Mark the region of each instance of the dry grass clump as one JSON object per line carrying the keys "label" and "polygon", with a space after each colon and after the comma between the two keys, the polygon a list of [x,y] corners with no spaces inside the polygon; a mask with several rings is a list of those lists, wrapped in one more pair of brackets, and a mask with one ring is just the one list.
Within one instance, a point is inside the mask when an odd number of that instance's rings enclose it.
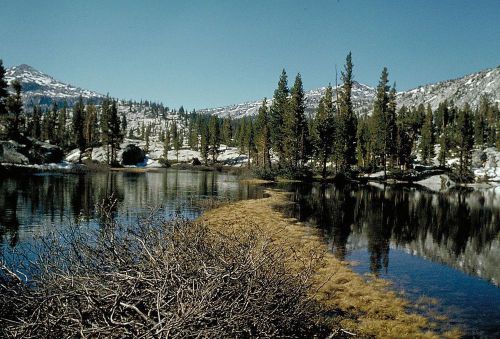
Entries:
{"label": "dry grass clump", "polygon": [[327,337],[337,333],[322,325],[318,303],[310,296],[311,278],[319,259],[311,258],[303,270],[289,271],[288,261],[292,253],[276,246],[253,231],[242,234],[219,232],[199,222],[195,224],[180,220],[166,223],[149,219],[133,227],[127,227],[114,222],[109,211],[104,211],[102,225],[97,231],[75,228],[63,235],[59,234],[45,238],[37,260],[32,263],[32,277],[28,278],[0,263],[0,338],[70,337],[143,338],[176,337]]}

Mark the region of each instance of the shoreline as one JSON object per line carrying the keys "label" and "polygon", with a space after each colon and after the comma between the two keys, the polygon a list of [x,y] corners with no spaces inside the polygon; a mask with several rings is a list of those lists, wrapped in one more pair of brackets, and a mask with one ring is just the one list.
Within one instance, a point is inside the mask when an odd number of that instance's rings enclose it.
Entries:
{"label": "shoreline", "polygon": [[287,218],[274,208],[291,203],[287,198],[287,193],[275,190],[266,190],[268,197],[261,199],[240,201],[221,206],[205,212],[198,220],[207,225],[212,231],[243,237],[254,231],[263,242],[269,241],[280,250],[293,254],[289,262],[289,270],[300,275],[301,270],[308,269],[307,265],[310,258],[320,258],[320,265],[314,268],[313,282],[311,296],[319,302],[327,313],[335,309],[340,316],[332,317],[342,328],[359,336],[428,338],[437,337],[459,337],[460,333],[455,329],[438,335],[433,330],[438,326],[423,316],[408,312],[409,302],[399,297],[396,292],[388,289],[390,282],[369,276],[368,280],[351,270],[346,262],[339,261],[328,249],[317,229],[306,226],[292,218]]}
{"label": "shoreline", "polygon": [[[168,167],[158,167],[136,166],[114,167],[99,163],[84,163],[80,164],[65,162],[60,163],[36,164],[22,164],[0,163],[0,175],[16,175],[46,173],[77,174],[81,174],[101,172],[119,172],[136,173],[159,172],[166,169],[189,170],[211,172],[231,173],[237,175],[248,174],[249,168],[245,167],[222,165],[209,166],[205,165],[193,165],[189,163],[178,162]],[[471,183],[456,183],[451,181],[446,172],[439,170],[417,178],[419,180],[407,180],[390,177],[385,179],[377,176],[362,175],[354,179],[346,179],[342,182],[350,182],[365,185],[400,185],[410,187],[416,187],[434,192],[445,192],[451,188],[467,188],[475,190],[488,189],[500,187],[500,182],[495,180],[482,180]],[[334,178],[328,178],[326,181],[319,178],[313,178],[310,180],[294,180],[279,178],[272,180],[262,179],[245,175],[240,181],[241,183],[255,185],[294,183],[320,183],[331,184],[337,182]]]}

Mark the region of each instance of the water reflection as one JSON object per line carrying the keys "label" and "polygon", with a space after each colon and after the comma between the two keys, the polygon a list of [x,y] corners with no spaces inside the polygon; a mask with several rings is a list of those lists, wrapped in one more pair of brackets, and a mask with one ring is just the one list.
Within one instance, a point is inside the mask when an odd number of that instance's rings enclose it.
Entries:
{"label": "water reflection", "polygon": [[47,174],[0,178],[0,247],[13,248],[21,242],[32,242],[34,233],[43,233],[49,225],[58,225],[63,227],[69,223],[98,221],[95,205],[110,197],[117,200],[116,215],[123,220],[133,220],[154,208],[161,207],[161,213],[167,217],[178,215],[188,218],[195,218],[201,213],[200,208],[193,204],[193,200],[214,196],[219,196],[228,199],[244,199],[262,196],[262,189],[256,186],[240,185],[238,177],[227,173],[167,170],[156,172],[139,173],[117,172],[107,172],[78,175]]}
{"label": "water reflection", "polygon": [[349,185],[344,186],[298,185],[285,187],[294,193],[294,200],[298,203],[288,212],[302,221],[308,222],[321,228],[337,258],[345,259],[348,252],[365,247],[369,253],[369,269],[375,276],[390,271],[389,250],[394,248],[451,266],[469,274],[478,276],[498,286],[500,279],[500,194],[494,190],[479,192],[466,189],[461,189],[442,194],[438,194],[411,187],[398,186],[384,187]]}

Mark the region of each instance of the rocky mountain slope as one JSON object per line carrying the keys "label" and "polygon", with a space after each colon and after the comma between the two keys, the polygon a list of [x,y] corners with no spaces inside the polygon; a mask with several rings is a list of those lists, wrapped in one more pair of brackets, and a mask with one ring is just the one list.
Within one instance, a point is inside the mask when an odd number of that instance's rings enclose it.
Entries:
{"label": "rocky mountain slope", "polygon": [[6,69],[6,79],[9,84],[15,79],[21,81],[23,90],[23,97],[25,105],[29,107],[35,104],[43,106],[48,106],[54,101],[61,103],[65,101],[71,106],[77,100],[80,95],[87,100],[93,100],[97,102],[105,96],[93,91],[80,88],[61,82],[46,74],[26,64],[20,65]]}

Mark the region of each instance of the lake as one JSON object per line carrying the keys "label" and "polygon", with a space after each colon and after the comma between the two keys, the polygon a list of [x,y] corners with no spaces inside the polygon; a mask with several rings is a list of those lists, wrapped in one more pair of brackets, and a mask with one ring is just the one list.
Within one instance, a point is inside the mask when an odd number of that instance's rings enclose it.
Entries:
{"label": "lake", "polygon": [[[339,259],[353,262],[352,268],[361,274],[373,274],[391,281],[395,289],[414,302],[416,311],[429,315],[444,314],[449,320],[440,321],[440,327],[461,326],[467,335],[500,336],[500,205],[500,191],[494,189],[479,191],[463,189],[442,193],[432,193],[418,187],[369,185],[343,185],[294,184],[276,186],[291,192],[294,203],[283,212],[321,230],[332,251]],[[226,173],[168,169],[145,173],[107,172],[82,175],[65,175],[54,173],[0,178],[0,252],[9,257],[11,252],[28,245],[50,228],[76,223],[98,224],[95,209],[96,204],[112,195],[117,201],[117,217],[124,222],[133,222],[156,208],[164,218],[184,217],[192,220],[203,212],[197,200],[213,197],[226,200],[236,200],[263,197],[263,187],[240,183],[238,176]]]}

